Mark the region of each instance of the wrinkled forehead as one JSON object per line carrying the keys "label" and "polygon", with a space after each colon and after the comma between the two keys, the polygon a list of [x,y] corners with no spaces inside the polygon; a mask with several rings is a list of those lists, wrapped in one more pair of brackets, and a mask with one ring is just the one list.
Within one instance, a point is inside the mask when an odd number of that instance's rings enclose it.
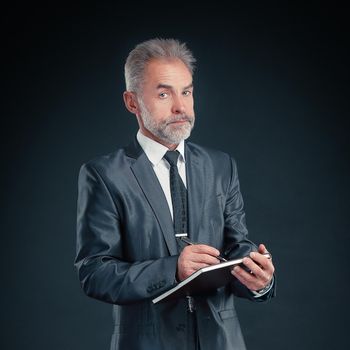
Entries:
{"label": "wrinkled forehead", "polygon": [[143,77],[143,85],[146,87],[156,87],[160,85],[165,85],[172,86],[175,88],[184,88],[192,84],[192,74],[188,68],[180,59],[176,58],[169,58],[165,59],[153,59],[148,62],[145,67]]}

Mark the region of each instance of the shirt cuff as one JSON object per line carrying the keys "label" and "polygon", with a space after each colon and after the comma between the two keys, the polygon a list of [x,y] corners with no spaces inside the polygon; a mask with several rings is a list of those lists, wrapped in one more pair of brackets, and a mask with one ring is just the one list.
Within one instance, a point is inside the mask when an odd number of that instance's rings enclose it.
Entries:
{"label": "shirt cuff", "polygon": [[262,289],[258,291],[251,291],[253,294],[254,298],[258,298],[263,296],[268,293],[271,289],[274,283],[274,277],[273,277],[269,284],[265,287]]}

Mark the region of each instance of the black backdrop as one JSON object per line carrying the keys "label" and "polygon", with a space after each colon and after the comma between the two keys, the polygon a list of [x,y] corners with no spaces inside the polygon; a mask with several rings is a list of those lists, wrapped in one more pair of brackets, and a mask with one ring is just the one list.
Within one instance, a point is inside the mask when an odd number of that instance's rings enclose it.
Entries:
{"label": "black backdrop", "polygon": [[278,276],[278,297],[268,304],[258,305],[242,300],[237,301],[241,323],[249,349],[311,349],[346,348],[350,345],[347,329],[349,308],[347,298],[349,293],[348,252],[349,143],[348,128],[348,31],[344,9],[320,6],[317,2],[307,8],[293,5],[265,6],[231,6],[158,3],[152,9],[133,5],[64,5],[52,2],[49,7],[14,3],[2,11],[3,89],[1,197],[1,349],[108,349],[112,329],[111,306],[85,297],[80,289],[73,263],[75,252],[75,225],[77,173],[81,164],[92,157],[110,152],[128,143],[137,130],[136,120],[124,109],[122,101],[124,60],[129,50],[140,41],[154,37],[175,37],[188,43],[198,60],[195,82],[196,126],[191,139],[195,142],[230,152],[237,160],[251,238],[258,243],[264,241],[273,254]]}

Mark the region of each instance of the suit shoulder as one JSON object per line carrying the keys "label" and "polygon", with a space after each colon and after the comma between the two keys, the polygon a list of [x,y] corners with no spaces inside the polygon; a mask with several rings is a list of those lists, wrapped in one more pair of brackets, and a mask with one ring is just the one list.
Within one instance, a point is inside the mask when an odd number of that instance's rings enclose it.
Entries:
{"label": "suit shoulder", "polygon": [[116,171],[120,172],[129,164],[125,153],[125,149],[122,148],[115,151],[105,155],[98,156],[84,163],[81,167],[81,169],[93,170],[98,172],[100,174],[108,173],[111,172]]}
{"label": "suit shoulder", "polygon": [[208,147],[199,145],[191,142],[187,142],[186,144],[189,149],[192,153],[197,155],[201,157],[207,157],[213,161],[213,162],[217,162],[221,164],[227,162],[231,162],[231,161],[235,162],[234,158],[229,154],[220,150],[215,149]]}

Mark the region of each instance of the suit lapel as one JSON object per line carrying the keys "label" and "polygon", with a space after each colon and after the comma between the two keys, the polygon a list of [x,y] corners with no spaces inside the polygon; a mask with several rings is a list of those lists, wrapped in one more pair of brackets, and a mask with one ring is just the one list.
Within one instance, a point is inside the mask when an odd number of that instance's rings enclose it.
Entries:
{"label": "suit lapel", "polygon": [[167,246],[169,251],[170,255],[174,255],[178,254],[176,241],[175,240],[173,224],[167,201],[156,175],[148,158],[135,138],[134,142],[126,149],[127,156],[135,158],[135,162],[131,165],[131,169],[135,177],[155,215],[160,226]]}
{"label": "suit lapel", "polygon": [[203,163],[195,153],[191,149],[190,145],[186,144],[186,149],[185,147],[186,157],[186,177],[188,197],[188,213],[189,235],[192,241],[196,242],[200,242],[199,232],[200,222],[203,218],[203,212],[205,189],[205,183],[204,178]]}

